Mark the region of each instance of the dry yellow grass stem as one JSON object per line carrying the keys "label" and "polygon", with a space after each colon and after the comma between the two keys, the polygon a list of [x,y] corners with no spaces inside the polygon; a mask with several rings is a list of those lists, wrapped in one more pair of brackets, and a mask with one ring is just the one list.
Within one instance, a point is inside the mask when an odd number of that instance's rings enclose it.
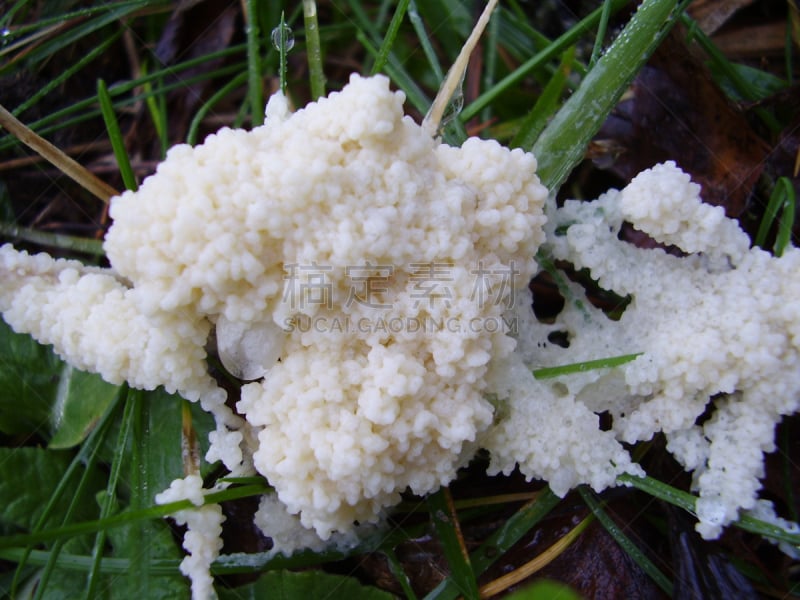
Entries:
{"label": "dry yellow grass stem", "polygon": [[438,129],[450,99],[461,84],[470,56],[488,23],[492,13],[497,4],[498,0],[489,0],[473,30],[463,46],[456,60],[448,72],[428,112],[423,121],[422,126],[435,135]]}
{"label": "dry yellow grass stem", "polygon": [[99,178],[55,146],[37,134],[17,119],[6,109],[0,104],[0,125],[66,175],[100,199],[107,203],[110,198],[119,194],[114,188]]}
{"label": "dry yellow grass stem", "polygon": [[489,598],[524,580],[543,568],[560,555],[585,529],[594,517],[589,515],[570,531],[538,556],[513,571],[494,580],[480,588],[479,592],[481,598]]}

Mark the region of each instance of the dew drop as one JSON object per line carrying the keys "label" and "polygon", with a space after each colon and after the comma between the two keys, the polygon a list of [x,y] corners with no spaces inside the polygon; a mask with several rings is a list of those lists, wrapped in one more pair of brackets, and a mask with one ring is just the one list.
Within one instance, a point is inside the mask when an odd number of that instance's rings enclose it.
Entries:
{"label": "dew drop", "polygon": [[271,39],[274,47],[280,51],[282,44],[286,52],[292,49],[295,43],[293,32],[289,26],[285,24],[274,28],[271,33]]}
{"label": "dew drop", "polygon": [[235,377],[244,380],[254,380],[263,377],[266,373],[280,358],[286,336],[285,332],[272,322],[268,321],[257,323],[246,323],[228,320],[224,315],[220,315],[216,327],[216,338],[219,357],[226,370]]}

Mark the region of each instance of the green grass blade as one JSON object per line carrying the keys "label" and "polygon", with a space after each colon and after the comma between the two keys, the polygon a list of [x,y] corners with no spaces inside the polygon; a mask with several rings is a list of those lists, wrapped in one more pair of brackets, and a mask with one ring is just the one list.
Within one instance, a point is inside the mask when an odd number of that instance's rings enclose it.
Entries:
{"label": "green grass blade", "polygon": [[[466,122],[476,115],[484,108],[496,100],[498,96],[510,89],[514,88],[523,79],[533,71],[564,52],[569,47],[575,44],[586,32],[597,24],[602,14],[602,7],[594,11],[550,44],[544,49],[529,59],[491,88],[485,92],[462,110],[460,117],[462,121]],[[626,4],[626,0],[614,0],[612,10],[616,11]]]}
{"label": "green grass blade", "polygon": [[[431,101],[420,87],[412,76],[408,73],[394,56],[390,55],[389,60],[384,70],[392,80],[406,95],[408,102],[421,113],[426,113],[431,103]],[[373,43],[360,31],[356,33],[358,40],[371,55],[377,56],[378,51]]]}
{"label": "green grass blade", "polygon": [[307,57],[309,68],[309,75],[311,91],[311,99],[315,100],[325,95],[325,78],[324,74],[316,3],[315,0],[303,0],[303,10]]}
{"label": "green grass blade", "polygon": [[220,101],[246,82],[248,77],[248,73],[240,73],[214,93],[196,112],[190,124],[187,135],[186,143],[194,146],[197,142],[197,137],[200,125],[205,117],[213,108]]}
{"label": "green grass blade", "polygon": [[[154,128],[161,145],[161,157],[164,157],[169,146],[168,131],[168,119],[166,109],[166,93],[170,88],[164,85],[162,77],[155,79],[156,87],[150,80],[142,86],[145,89],[144,100],[153,123]],[[181,87],[188,84],[185,80],[174,85]]]}
{"label": "green grass blade", "polygon": [[[245,51],[245,45],[238,45],[229,48],[188,60],[177,65],[147,73],[135,80],[113,85],[109,88],[109,94],[113,98],[124,95],[140,87],[148,87],[147,84],[159,81],[167,75],[178,75],[192,68],[217,59],[229,59]],[[32,130],[44,135],[76,124],[99,115],[96,96],[92,95],[63,109],[55,111],[27,125]],[[178,82],[166,85],[160,90],[155,90],[150,86],[150,91],[125,99],[116,101],[117,106],[127,106],[149,97],[156,93],[164,93],[183,86],[206,80],[214,79],[246,71],[245,62],[234,62],[225,66],[203,74],[184,77]],[[17,144],[17,140],[11,134],[0,138],[0,151],[4,151]],[[81,111],[86,111],[77,117],[70,116]]]}
{"label": "green grass blade", "polygon": [[555,112],[566,86],[575,54],[575,47],[571,46],[564,54],[560,66],[546,85],[533,108],[524,119],[518,131],[510,143],[510,147],[530,148],[544,129],[551,115]]}
{"label": "green grass blade", "polygon": [[[688,15],[682,15],[683,22],[687,27],[693,40],[697,42],[709,58],[713,66],[718,72],[722,73],[742,99],[752,102],[758,101],[763,99],[759,89],[751,84],[741,73],[737,66],[730,62],[711,40]],[[782,127],[773,115],[761,107],[755,107],[754,112],[762,121],[768,127],[774,132],[782,131]]]}
{"label": "green grass blade", "polygon": [[[794,221],[793,217],[795,200],[794,195],[794,190],[790,180],[785,177],[780,177],[775,183],[763,217],[759,226],[754,242],[759,247],[764,248],[768,234],[778,216],[779,212],[783,212],[782,218],[779,224],[779,237],[780,232],[783,228],[783,223],[788,221],[788,225],[789,234],[791,234],[791,227]],[[791,219],[788,219],[787,209],[792,213]],[[787,239],[781,248],[781,253],[789,240]],[[775,248],[777,255],[778,241],[776,237]]]}
{"label": "green grass blade", "polygon": [[549,367],[533,370],[533,374],[536,379],[544,379],[584,372],[604,368],[612,368],[635,360],[641,353],[630,354],[574,363],[553,367]]}
{"label": "green grass blade", "polygon": [[[106,495],[101,509],[100,518],[104,519],[111,515],[115,501],[117,487],[133,423],[133,413],[136,403],[128,393],[126,388],[126,400],[120,424],[120,428],[106,488]],[[100,569],[106,538],[106,530],[100,530],[96,535],[94,547],[92,553],[92,560],[87,579],[86,593],[84,597],[88,600],[96,597],[96,592],[100,574]]]}
{"label": "green grass blade", "polygon": [[290,40],[291,30],[285,22],[285,14],[282,10],[278,27],[272,31],[271,35],[273,45],[277,45],[279,56],[279,86],[281,93],[285,95],[287,92],[287,79],[288,63],[287,59],[289,40]]}
{"label": "green grass blade", "polygon": [[[649,476],[641,477],[623,473],[616,478],[618,483],[630,485],[653,496],[680,508],[696,516],[695,508],[697,497],[687,492],[680,490]],[[800,534],[787,532],[785,529],[745,514],[732,524],[743,530],[796,546],[800,546]]]}
{"label": "green grass blade", "polygon": [[248,86],[251,118],[252,127],[263,125],[264,120],[264,106],[262,86],[260,31],[257,16],[257,0],[246,0],[246,9],[245,13],[246,25]]}
{"label": "green grass blade", "polygon": [[[470,559],[474,572],[477,577],[503,555],[538,523],[562,500],[552,492],[549,487],[545,487],[535,500],[525,505],[513,515],[496,531],[483,542],[479,548],[470,554]],[[450,579],[446,579],[426,596],[426,600],[453,600],[459,596],[460,592],[457,586]]]}
{"label": "green grass blade", "polygon": [[390,53],[409,5],[409,0],[400,0],[390,22],[388,29],[371,70],[371,74],[373,75],[381,72],[388,61]]}
{"label": "green grass blade", "polygon": [[[149,102],[156,96],[163,98],[167,92],[198,82],[219,77],[224,77],[242,72],[242,64],[233,64],[205,74],[189,77],[178,82],[164,85],[160,88],[144,83],[145,92],[116,102],[118,107],[133,105],[142,100]],[[83,109],[89,108],[89,110],[69,119],[56,119],[51,115],[35,122],[30,128],[38,131],[40,135],[46,135],[62,129],[70,127],[94,118],[100,114],[99,109],[95,110],[91,108],[96,102],[96,96],[79,102],[68,108],[58,112],[60,116],[73,113]],[[152,114],[155,126],[159,128],[158,135],[163,148],[167,147],[166,135],[167,131],[162,116],[166,114],[159,106],[159,101],[153,99]],[[113,98],[124,91],[130,91],[134,86],[127,84],[109,87],[109,93]],[[16,139],[4,139],[0,143],[0,151],[17,144]],[[42,123],[54,123],[48,127],[41,127]]]}
{"label": "green grass blade", "polygon": [[[14,534],[0,537],[0,549],[21,547],[68,538],[134,523],[144,520],[162,518],[180,510],[193,508],[195,506],[188,500],[184,500],[167,504],[152,506],[137,510],[128,510],[104,519],[74,523],[43,531],[37,531],[25,534]],[[264,484],[236,487],[208,494],[204,496],[205,504],[213,504],[248,497],[258,496],[268,492],[269,488]]]}
{"label": "green grass blade", "polygon": [[[89,483],[89,475],[97,460],[97,456],[108,428],[104,426],[100,435],[89,444],[88,439],[86,444],[90,449],[79,483],[65,513],[62,524],[68,524],[72,519],[81,502],[85,500],[85,494],[86,488]],[[48,583],[57,565],[60,552],[67,540],[57,540],[51,549],[50,556],[38,582],[34,600],[39,600],[43,599],[48,588]],[[119,393],[112,408],[118,403]]]}
{"label": "green grass blade", "polygon": [[109,48],[121,35],[122,31],[118,31],[113,34],[104,40],[89,52],[74,63],[62,73],[55,77],[24,102],[15,108],[12,112],[15,116],[19,117],[24,111],[33,106],[74,75],[96,59],[106,53]]}
{"label": "green grass blade", "polygon": [[93,256],[104,256],[102,241],[74,236],[44,232],[14,224],[0,222],[0,235],[27,241],[42,245],[69,250]]}
{"label": "green grass blade", "polygon": [[[21,546],[26,546],[24,553],[17,567],[11,587],[11,597],[15,596],[15,591],[23,572],[27,557],[31,550],[33,545],[44,541],[48,541],[47,532],[42,530],[44,524],[50,516],[69,485],[72,478],[82,466],[94,461],[94,457],[99,447],[111,421],[111,417],[116,411],[119,401],[119,393],[113,403],[108,407],[95,428],[89,435],[73,459],[50,497],[32,531],[28,536],[44,536],[42,540],[25,542],[14,545]],[[69,512],[74,511],[74,501],[69,508]],[[60,538],[53,538],[52,541],[58,541]],[[76,494],[73,500],[81,495]],[[88,467],[83,473],[88,473]],[[82,476],[81,481],[86,481]]]}
{"label": "green grass blade", "polygon": [[[74,571],[86,572],[93,568],[93,557],[89,556],[63,552],[59,554],[58,568]],[[108,557],[101,557],[99,571],[103,574],[124,575],[130,573],[131,565],[129,559]],[[178,572],[180,560],[172,559],[155,559],[151,561],[150,568],[151,573],[155,575],[174,575]],[[29,555],[28,563],[33,566],[44,566],[49,561],[51,552],[44,550],[32,550]],[[0,559],[18,563],[22,559],[23,551],[19,549],[0,550]],[[91,596],[92,600],[98,596]]]}
{"label": "green grass blade", "polygon": [[105,83],[102,79],[98,79],[97,84],[97,92],[102,114],[117,163],[126,189],[135,191],[139,188],[131,165],[130,160],[120,128],[115,115],[113,105]]}
{"label": "green grass blade", "polygon": [[582,160],[587,144],[596,133],[634,77],[675,23],[678,13],[688,1],[683,0],[680,7],[676,7],[676,0],[645,0],[593,69],[586,76],[579,87],[554,117],[532,148],[539,161],[538,173],[542,183],[552,191],[557,190],[575,166]]}
{"label": "green grass blade", "polygon": [[594,515],[606,530],[630,557],[667,595],[671,597],[673,588],[672,583],[661,571],[623,532],[604,510],[593,493],[584,486],[580,486],[578,490],[582,498]]}
{"label": "green grass blade", "polygon": [[444,554],[450,568],[450,579],[459,591],[462,596],[468,600],[477,600],[479,596],[477,583],[469,556],[464,545],[457,514],[448,489],[444,487],[435,493],[428,496],[426,500],[430,511],[430,516],[437,534],[438,539],[442,546]]}
{"label": "green grass blade", "polygon": [[400,585],[407,600],[417,600],[417,597],[412,587],[408,576],[403,569],[402,565],[393,550],[389,548],[382,551],[387,561],[390,570]]}
{"label": "green grass blade", "polygon": [[[73,19],[86,19],[100,13],[106,13],[112,10],[123,10],[130,7],[136,10],[148,7],[162,6],[169,10],[169,3],[164,0],[124,0],[120,2],[110,2],[95,6],[90,6],[63,13],[59,12],[54,16],[39,19],[34,22],[15,26],[13,34],[16,38],[33,32],[37,32],[51,25],[58,25]],[[1,26],[10,26],[10,19],[18,8],[30,3],[30,0],[19,0],[18,4],[4,15],[0,20]],[[3,52],[7,51],[4,47]]]}
{"label": "green grass blade", "polygon": [[[143,391],[128,389],[128,402],[133,403],[131,421],[133,441],[130,459],[130,509],[135,512],[143,509],[152,502],[153,495],[149,489],[148,463],[146,459],[144,446],[148,440],[146,424],[149,420],[149,404]],[[127,578],[129,594],[133,598],[137,593],[146,598],[150,596],[152,585],[149,568],[150,558],[149,545],[146,541],[146,520],[137,520],[130,529],[131,547],[141,548],[141,552],[133,552],[130,557],[131,569]]]}
{"label": "green grass blade", "polygon": [[796,205],[796,197],[794,187],[790,179],[786,177],[780,177],[775,187],[779,189],[779,195],[782,208],[782,214],[776,239],[774,246],[774,254],[779,257],[783,254],[784,250],[791,244],[792,230],[795,221]]}
{"label": "green grass blade", "polygon": [[612,11],[612,4],[610,0],[604,0],[599,24],[589,64],[590,68],[594,66],[601,55],[604,42],[607,31],[609,19]]}
{"label": "green grass blade", "polygon": [[[485,36],[484,69],[482,81],[483,89],[490,89],[495,85],[498,60],[498,48],[500,45],[499,30],[501,21],[503,20],[498,6],[491,18],[489,22]],[[486,106],[481,113],[481,121],[486,124],[492,120],[493,106]]]}
{"label": "green grass blade", "polygon": [[444,79],[444,73],[435,50],[432,45],[427,31],[426,31],[424,23],[419,13],[415,0],[410,0],[407,11],[410,21],[430,67],[438,84]]}
{"label": "green grass blade", "polygon": [[[135,11],[153,3],[146,0],[119,6],[85,22],[42,44],[25,55],[26,64],[36,63],[52,56],[70,45],[104,27],[125,18]],[[13,60],[0,68],[0,76],[8,73],[16,64],[17,60]]]}

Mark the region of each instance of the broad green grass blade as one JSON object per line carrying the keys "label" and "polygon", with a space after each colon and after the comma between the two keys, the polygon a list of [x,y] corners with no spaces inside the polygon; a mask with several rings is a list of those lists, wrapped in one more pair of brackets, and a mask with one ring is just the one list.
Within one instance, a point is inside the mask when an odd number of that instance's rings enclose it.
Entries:
{"label": "broad green grass blade", "polygon": [[[129,471],[130,485],[130,509],[135,512],[143,510],[152,503],[154,494],[149,487],[149,463],[146,456],[146,446],[149,440],[148,428],[150,405],[144,391],[128,389],[128,402],[133,403],[131,422],[133,440]],[[141,552],[132,552],[130,556],[131,568],[127,578],[129,594],[133,598],[138,594],[145,598],[150,596],[152,585],[151,575],[149,569],[151,556],[146,538],[147,528],[147,520],[139,520],[134,523],[129,532],[132,548],[141,548]]]}
{"label": "broad green grass blade", "polygon": [[593,69],[586,76],[580,86],[558,112],[532,148],[539,162],[538,174],[544,185],[552,191],[557,190],[572,170],[583,158],[586,146],[598,130],[640,69],[674,24],[687,1],[683,0],[679,6],[675,0],[645,0]]}
{"label": "broad green grass blade", "polygon": [[114,108],[105,83],[101,78],[97,83],[97,92],[102,114],[117,163],[126,189],[135,191],[139,188],[131,165],[130,160],[120,128],[114,112]]}

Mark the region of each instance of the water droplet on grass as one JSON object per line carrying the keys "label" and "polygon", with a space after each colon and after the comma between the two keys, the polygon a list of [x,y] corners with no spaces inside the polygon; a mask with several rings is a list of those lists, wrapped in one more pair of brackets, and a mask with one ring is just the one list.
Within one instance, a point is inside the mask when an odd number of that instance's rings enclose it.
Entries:
{"label": "water droplet on grass", "polygon": [[288,51],[292,49],[295,43],[294,35],[291,28],[285,24],[284,25],[276,27],[271,31],[271,39],[273,44],[276,49],[280,50],[282,45],[285,51]]}

